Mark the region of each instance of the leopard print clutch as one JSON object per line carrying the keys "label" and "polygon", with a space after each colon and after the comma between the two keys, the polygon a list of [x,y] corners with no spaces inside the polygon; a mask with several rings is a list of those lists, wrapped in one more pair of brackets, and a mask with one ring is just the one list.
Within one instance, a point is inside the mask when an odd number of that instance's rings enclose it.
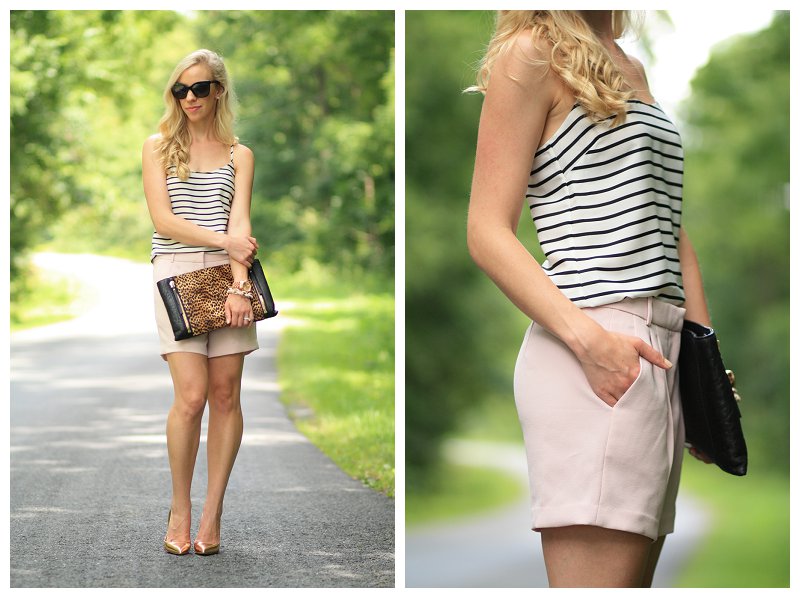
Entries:
{"label": "leopard print clutch", "polygon": [[[176,340],[182,340],[227,326],[225,319],[224,307],[227,296],[226,291],[233,283],[233,276],[229,263],[201,269],[187,273],[166,278],[156,284],[166,307]],[[255,322],[277,315],[277,311],[262,268],[259,261],[255,260],[248,274],[253,290],[252,307]]]}

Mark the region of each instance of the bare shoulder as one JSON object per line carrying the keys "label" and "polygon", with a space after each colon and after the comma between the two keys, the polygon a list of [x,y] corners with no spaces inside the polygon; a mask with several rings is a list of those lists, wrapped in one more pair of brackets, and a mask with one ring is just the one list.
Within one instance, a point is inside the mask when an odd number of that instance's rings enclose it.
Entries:
{"label": "bare shoulder", "polygon": [[532,30],[528,28],[516,34],[512,40],[509,50],[498,56],[493,67],[493,75],[500,74],[514,82],[542,99],[547,98],[549,103],[558,91],[559,82],[557,73],[550,67],[552,51],[552,45],[547,41],[533,34]]}
{"label": "bare shoulder", "polygon": [[541,37],[534,34],[532,28],[525,28],[520,31],[514,36],[512,46],[525,57],[530,60],[550,62],[553,47],[551,43]]}
{"label": "bare shoulder", "polygon": [[152,162],[154,165],[157,161],[156,155],[158,144],[162,138],[161,134],[157,133],[148,137],[143,144],[142,155],[143,164]]}
{"label": "bare shoulder", "polygon": [[254,154],[251,149],[243,144],[237,142],[234,146],[233,150],[234,156],[234,164],[240,164],[244,165],[248,164],[252,166],[254,162]]}
{"label": "bare shoulder", "polygon": [[632,55],[626,54],[627,58],[634,67],[640,76],[647,82],[647,77],[644,65],[639,59]]}
{"label": "bare shoulder", "polygon": [[153,151],[156,147],[158,142],[162,139],[162,136],[159,132],[148,137],[144,142],[143,149],[147,151]]}

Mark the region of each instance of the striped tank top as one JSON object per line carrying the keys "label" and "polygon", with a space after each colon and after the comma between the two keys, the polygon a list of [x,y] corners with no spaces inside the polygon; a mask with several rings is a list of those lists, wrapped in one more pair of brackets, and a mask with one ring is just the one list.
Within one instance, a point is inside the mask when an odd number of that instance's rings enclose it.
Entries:
{"label": "striped tank top", "polygon": [[[230,147],[230,162],[211,172],[192,171],[188,179],[183,181],[173,174],[167,174],[166,181],[173,214],[200,226],[222,233],[226,233],[234,191],[235,172],[233,162],[233,146]],[[154,231],[152,238],[151,260],[158,254],[198,252],[213,253],[225,253],[224,249],[215,247],[188,245],[163,236]]]}
{"label": "striped tank top", "polygon": [[627,298],[654,297],[680,306],[685,300],[677,246],[681,221],[683,152],[679,132],[658,105],[629,99],[626,122],[612,128],[609,119],[600,124],[593,123],[580,105],[576,104],[556,132],[535,154],[526,195],[541,247],[546,257],[541,267],[568,298],[581,307],[605,305]]}

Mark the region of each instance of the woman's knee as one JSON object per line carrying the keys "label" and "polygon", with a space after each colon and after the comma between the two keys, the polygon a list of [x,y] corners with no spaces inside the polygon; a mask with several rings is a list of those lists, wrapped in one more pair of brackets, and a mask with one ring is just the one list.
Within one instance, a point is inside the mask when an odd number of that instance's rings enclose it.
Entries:
{"label": "woman's knee", "polygon": [[243,355],[237,354],[215,358],[209,361],[209,409],[217,413],[229,413],[240,410],[240,400],[241,380],[243,364]]}
{"label": "woman's knee", "polygon": [[224,413],[234,412],[240,409],[240,393],[238,384],[228,384],[220,383],[212,386],[209,390],[209,408],[215,412]]}
{"label": "woman's knee", "polygon": [[207,393],[205,388],[201,387],[176,389],[174,405],[175,410],[182,418],[193,420],[201,417],[204,411],[207,398]]}

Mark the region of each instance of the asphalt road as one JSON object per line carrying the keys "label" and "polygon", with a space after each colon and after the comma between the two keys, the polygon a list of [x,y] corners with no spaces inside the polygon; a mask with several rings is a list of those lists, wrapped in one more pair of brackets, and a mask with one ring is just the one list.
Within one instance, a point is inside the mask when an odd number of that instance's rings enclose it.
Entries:
{"label": "asphalt road", "polygon": [[[542,554],[540,535],[530,530],[530,500],[528,496],[527,467],[523,445],[460,441],[450,441],[445,447],[445,457],[454,463],[487,467],[506,471],[520,479],[521,489],[520,500],[510,506],[479,515],[440,524],[413,527],[406,532],[405,587],[498,588],[548,588],[547,577]],[[681,569],[688,561],[709,527],[708,515],[702,504],[683,492],[678,499],[675,532],[667,536],[652,587],[672,587]]]}
{"label": "asphalt road", "polygon": [[[67,323],[11,335],[10,587],[394,587],[394,502],[351,479],[294,428],[278,399],[275,352],[281,317],[258,324],[260,349],[246,358],[242,399],[245,422],[244,438],[226,495],[220,554],[209,557],[168,555],[162,545],[171,494],[164,428],[172,394],[169,373],[158,352],[149,291],[150,267],[90,256],[79,259],[44,256],[44,263],[65,273],[75,272],[94,281],[96,304],[85,316]],[[194,532],[201,511],[206,479],[205,418],[193,489]]]}

